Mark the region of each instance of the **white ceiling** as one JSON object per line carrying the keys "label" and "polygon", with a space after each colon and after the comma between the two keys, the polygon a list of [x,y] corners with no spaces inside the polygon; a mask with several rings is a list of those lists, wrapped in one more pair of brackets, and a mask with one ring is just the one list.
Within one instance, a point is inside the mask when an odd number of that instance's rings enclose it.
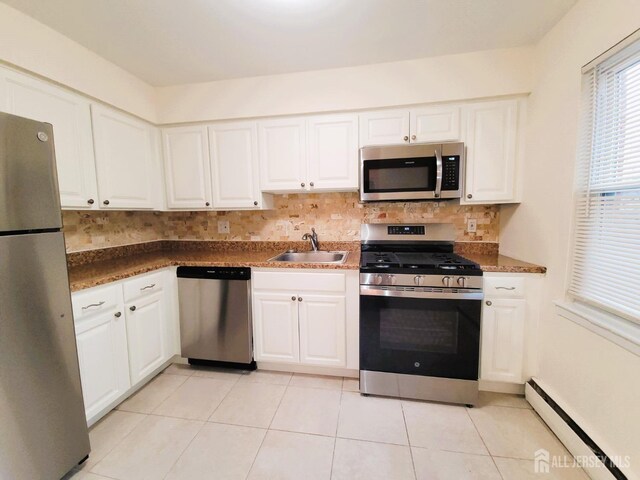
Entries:
{"label": "white ceiling", "polygon": [[489,49],[513,47],[535,43],[569,10],[576,0],[1,0],[58,31],[151,84],[158,86],[369,64]]}

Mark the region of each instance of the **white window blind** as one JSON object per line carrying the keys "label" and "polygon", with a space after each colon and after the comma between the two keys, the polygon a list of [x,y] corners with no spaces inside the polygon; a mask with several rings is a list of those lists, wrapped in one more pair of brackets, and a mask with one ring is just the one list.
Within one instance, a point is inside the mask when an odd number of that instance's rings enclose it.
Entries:
{"label": "white window blind", "polygon": [[582,126],[578,157],[573,262],[569,293],[574,298],[628,319],[640,324],[640,41],[636,41],[583,72]]}

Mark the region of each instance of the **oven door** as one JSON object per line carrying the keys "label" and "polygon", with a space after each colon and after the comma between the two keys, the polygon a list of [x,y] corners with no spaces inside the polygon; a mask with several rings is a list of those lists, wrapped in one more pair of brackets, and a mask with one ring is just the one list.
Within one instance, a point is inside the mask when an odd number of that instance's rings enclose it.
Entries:
{"label": "oven door", "polygon": [[471,380],[478,380],[481,307],[482,293],[446,293],[417,288],[412,291],[398,287],[381,287],[361,286],[360,299],[360,370]]}

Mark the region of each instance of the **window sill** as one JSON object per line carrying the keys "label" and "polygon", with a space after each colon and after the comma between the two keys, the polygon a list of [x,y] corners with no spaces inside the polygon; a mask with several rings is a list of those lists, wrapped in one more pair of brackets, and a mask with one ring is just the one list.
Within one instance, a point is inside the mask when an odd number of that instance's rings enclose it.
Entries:
{"label": "window sill", "polygon": [[563,301],[555,302],[557,313],[561,316],[580,325],[636,355],[640,357],[640,326],[620,317],[577,302]]}

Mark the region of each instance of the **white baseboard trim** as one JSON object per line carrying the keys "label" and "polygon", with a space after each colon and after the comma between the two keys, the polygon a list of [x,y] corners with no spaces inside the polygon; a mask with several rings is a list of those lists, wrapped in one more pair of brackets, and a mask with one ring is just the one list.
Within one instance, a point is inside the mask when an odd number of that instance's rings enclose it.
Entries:
{"label": "white baseboard trim", "polygon": [[479,379],[479,390],[484,391],[502,393],[522,395],[524,394],[525,390],[524,384],[503,382],[485,380]]}
{"label": "white baseboard trim", "polygon": [[310,366],[295,364],[288,364],[265,362],[258,362],[257,366],[259,370],[268,370],[284,372],[299,373],[332,376],[336,376],[354,378],[359,378],[359,370],[341,368],[314,366]]}

